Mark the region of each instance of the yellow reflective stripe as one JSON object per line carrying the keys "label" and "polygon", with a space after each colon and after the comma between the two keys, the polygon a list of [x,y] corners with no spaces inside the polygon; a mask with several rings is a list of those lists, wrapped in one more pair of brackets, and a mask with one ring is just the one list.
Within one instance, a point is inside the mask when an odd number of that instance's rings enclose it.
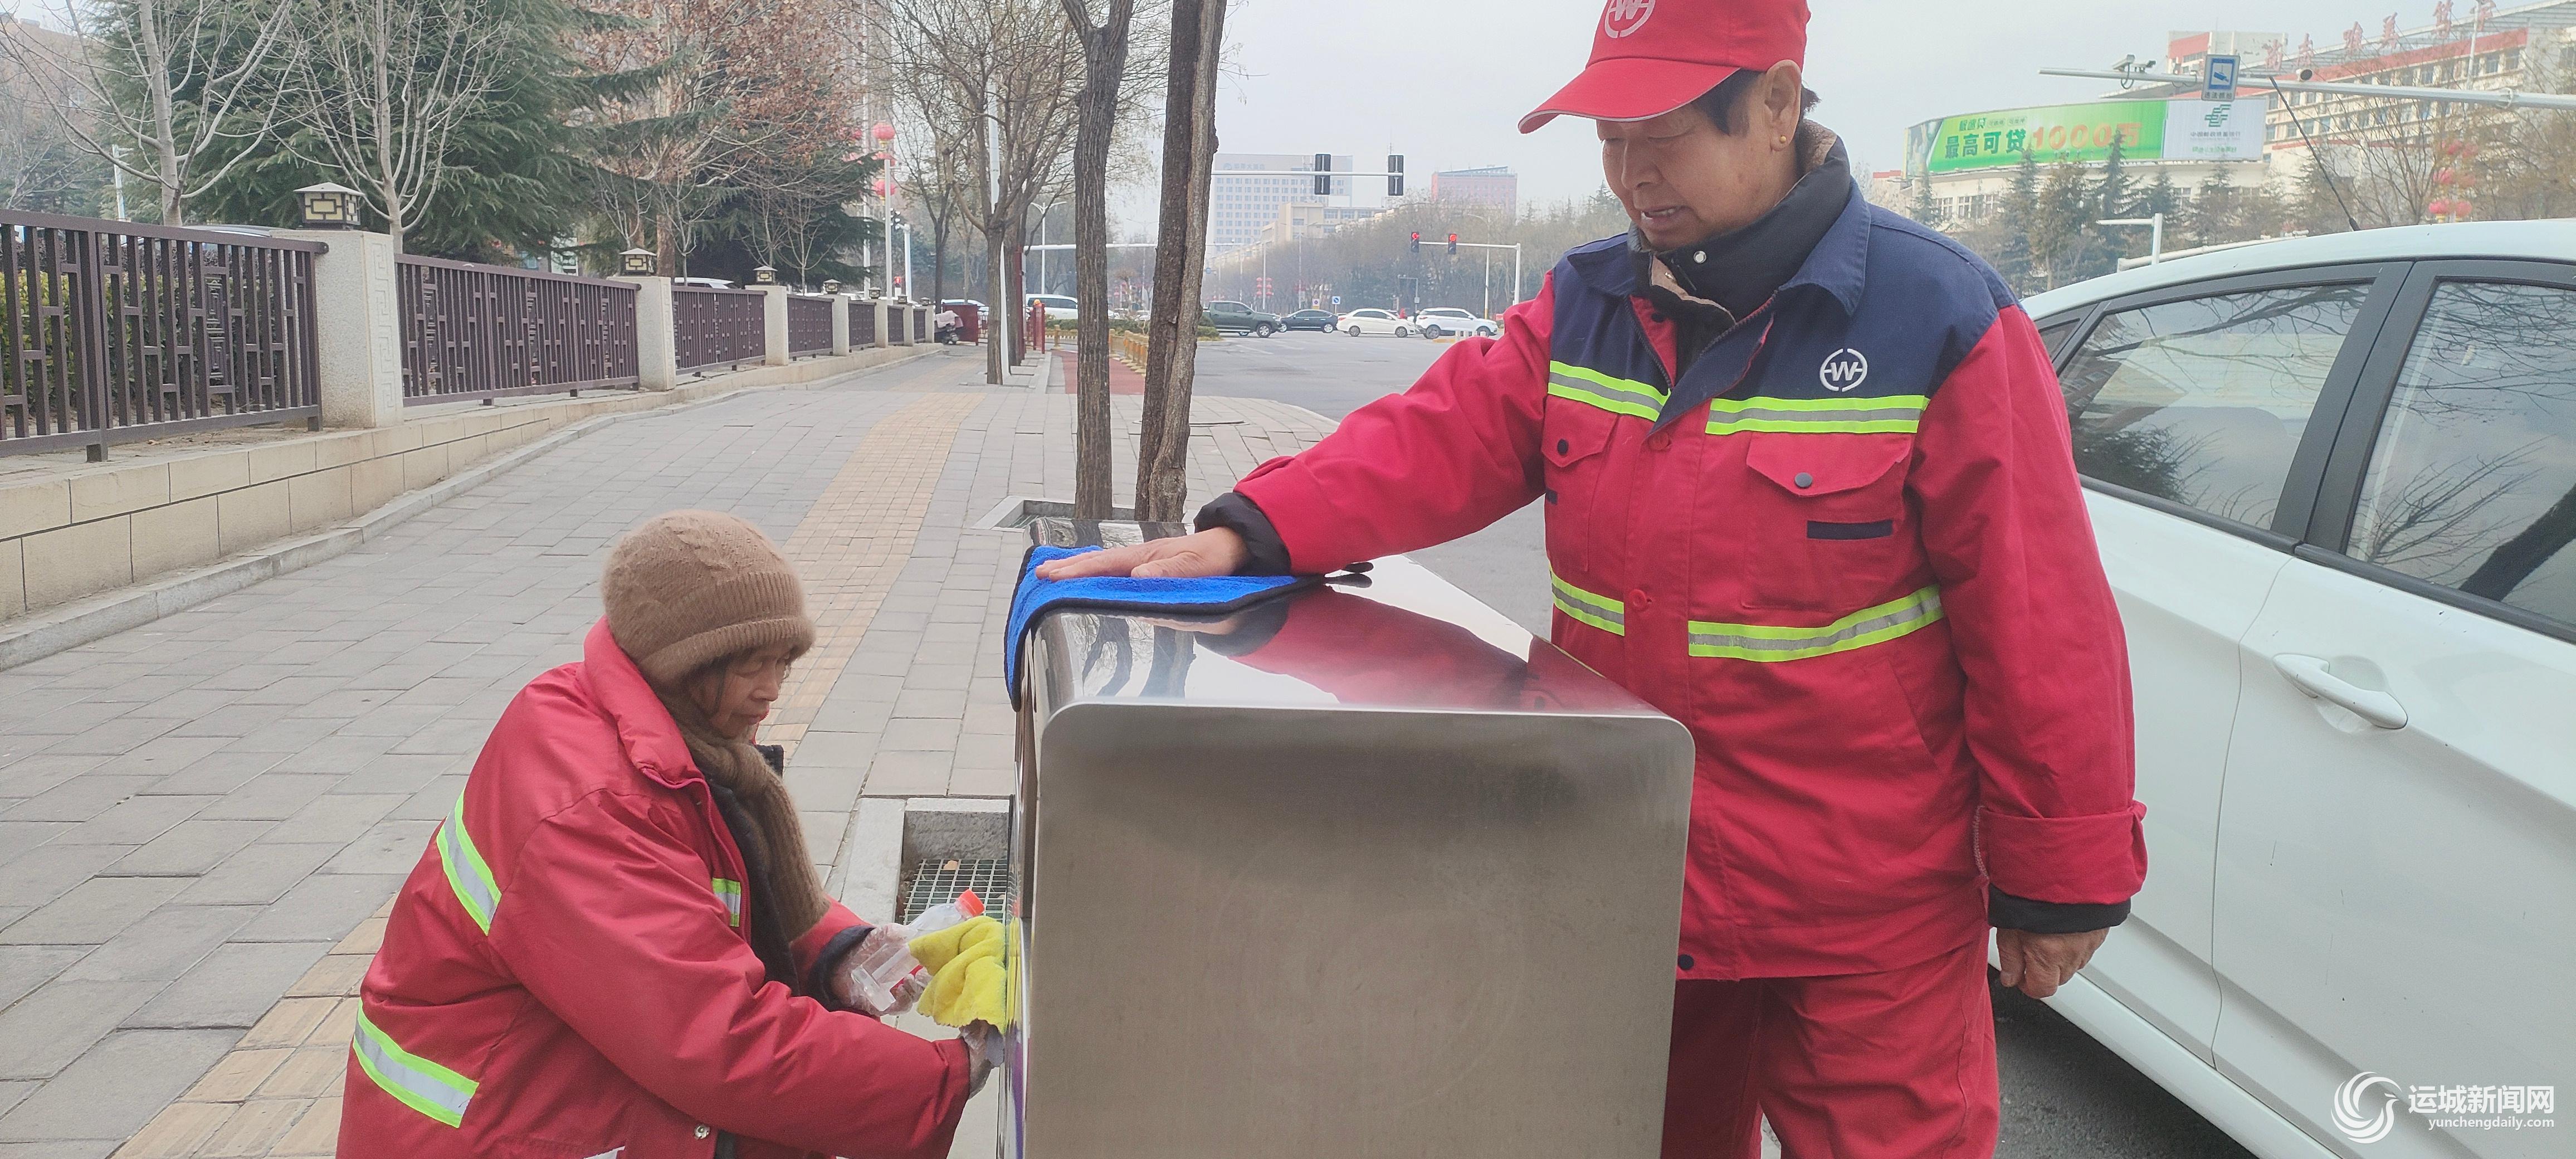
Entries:
{"label": "yellow reflective stripe", "polygon": [[738,928],[741,922],[743,886],[741,882],[720,878],[711,879],[711,889],[724,906],[728,914],[729,924]]}
{"label": "yellow reflective stripe", "polygon": [[1658,417],[1668,395],[1647,383],[1619,378],[1586,368],[1562,362],[1551,362],[1548,394],[1608,411],[1653,420]]}
{"label": "yellow reflective stripe", "polygon": [[481,930],[488,934],[501,891],[487,864],[474,846],[464,824],[463,799],[461,795],[433,839],[446,877],[464,909]]}
{"label": "yellow reflective stripe", "polygon": [[1559,578],[1552,571],[1550,575],[1555,607],[1574,620],[1616,635],[1624,635],[1624,603],[1585,591]]}
{"label": "yellow reflective stripe", "polygon": [[357,1014],[352,1049],[356,1061],[373,1082],[391,1096],[415,1110],[450,1127],[460,1126],[471,1099],[480,1087],[476,1081],[405,1050],[369,1020],[362,1009]]}
{"label": "yellow reflective stripe", "polygon": [[1712,399],[1707,433],[1721,435],[1751,431],[1798,433],[1915,433],[1928,396],[1909,395],[1866,398],[1789,399],[1782,398]]}
{"label": "yellow reflective stripe", "polygon": [[1905,597],[1850,614],[1826,625],[1815,627],[1734,624],[1691,621],[1687,626],[1690,656],[1769,662],[1796,660],[1858,649],[1908,635],[1944,617],[1938,587],[1927,587]]}

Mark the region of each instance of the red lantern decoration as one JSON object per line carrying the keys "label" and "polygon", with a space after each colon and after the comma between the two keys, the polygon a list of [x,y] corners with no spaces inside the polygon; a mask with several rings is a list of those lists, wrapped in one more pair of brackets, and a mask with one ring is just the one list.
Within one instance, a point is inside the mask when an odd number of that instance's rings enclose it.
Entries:
{"label": "red lantern decoration", "polygon": [[887,196],[889,186],[887,181],[883,178],[878,178],[873,183],[873,189],[877,196],[881,198]]}
{"label": "red lantern decoration", "polygon": [[892,142],[896,136],[896,130],[890,123],[880,122],[873,127],[873,134],[879,142]]}
{"label": "red lantern decoration", "polygon": [[2447,166],[2437,169],[2432,176],[2434,181],[2441,185],[2449,185],[2453,183],[2454,177],[2454,171]]}

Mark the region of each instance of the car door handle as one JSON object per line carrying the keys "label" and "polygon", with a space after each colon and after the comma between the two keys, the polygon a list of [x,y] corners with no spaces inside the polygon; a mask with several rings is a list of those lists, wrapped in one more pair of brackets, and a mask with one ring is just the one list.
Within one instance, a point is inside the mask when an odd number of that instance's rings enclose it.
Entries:
{"label": "car door handle", "polygon": [[2390,694],[2360,687],[2331,674],[2328,661],[2319,657],[2297,654],[2281,654],[2273,658],[2276,667],[2284,677],[2307,694],[2347,709],[2378,728],[2394,730],[2406,727],[2409,717],[2403,705]]}

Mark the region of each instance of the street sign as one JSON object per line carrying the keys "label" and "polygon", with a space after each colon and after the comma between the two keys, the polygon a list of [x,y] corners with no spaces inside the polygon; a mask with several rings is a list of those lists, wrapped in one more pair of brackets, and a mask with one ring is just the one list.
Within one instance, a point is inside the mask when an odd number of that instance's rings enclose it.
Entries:
{"label": "street sign", "polygon": [[1330,300],[1331,305],[1338,306],[1342,305],[1343,301],[1342,297],[1338,295],[1333,295]]}
{"label": "street sign", "polygon": [[2231,102],[2237,99],[2239,57],[2232,54],[2214,54],[2205,58],[2201,99],[2205,101]]}

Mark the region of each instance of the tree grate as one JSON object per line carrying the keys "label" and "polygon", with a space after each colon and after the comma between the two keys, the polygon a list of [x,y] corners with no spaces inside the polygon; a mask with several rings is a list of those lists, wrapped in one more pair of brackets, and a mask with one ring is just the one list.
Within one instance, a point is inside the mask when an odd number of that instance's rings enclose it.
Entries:
{"label": "tree grate", "polygon": [[907,877],[897,921],[908,924],[930,907],[956,899],[962,891],[973,890],[983,902],[987,913],[999,914],[1007,912],[1012,887],[1008,859],[932,859],[919,862]]}

